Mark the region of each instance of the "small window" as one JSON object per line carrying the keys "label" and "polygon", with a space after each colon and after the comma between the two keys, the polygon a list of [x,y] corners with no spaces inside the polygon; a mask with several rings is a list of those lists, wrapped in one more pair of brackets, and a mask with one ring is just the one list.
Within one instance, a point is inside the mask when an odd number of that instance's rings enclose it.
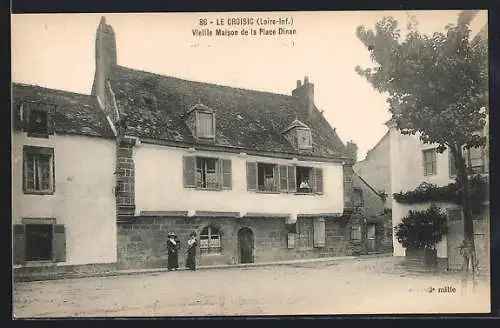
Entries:
{"label": "small window", "polygon": [[26,224],[26,261],[35,261],[52,260],[52,225],[46,224]]}
{"label": "small window", "polygon": [[208,226],[203,229],[200,235],[200,252],[202,255],[215,254],[220,254],[222,249],[221,242],[221,237],[220,232],[216,227]]}
{"label": "small window", "polygon": [[451,221],[461,221],[462,217],[462,210],[458,208],[452,209],[453,208],[448,208],[447,211],[448,220]]}
{"label": "small window", "polygon": [[295,246],[300,249],[308,249],[313,247],[313,231],[314,233],[313,220],[310,218],[306,218],[304,219],[299,219],[297,222],[297,233],[295,237]]}
{"label": "small window", "polygon": [[472,148],[468,149],[467,163],[471,173],[475,173],[475,174],[484,172],[484,161],[483,148],[479,147],[477,148]]}
{"label": "small window", "polygon": [[274,164],[258,163],[257,168],[258,190],[266,192],[279,192],[279,179],[278,166]]}
{"label": "small window", "polygon": [[299,165],[296,169],[296,180],[297,192],[302,193],[312,193],[313,189],[312,188],[313,181],[312,177],[312,173],[313,169],[310,167],[299,167]]}
{"label": "small window", "polygon": [[232,167],[231,160],[225,159],[191,156],[183,156],[183,177],[184,187],[189,188],[194,188],[210,190],[231,189],[232,187]]}
{"label": "small window", "polygon": [[359,208],[363,207],[363,193],[361,189],[357,188],[353,188],[353,198],[352,203],[353,207],[358,208]]}
{"label": "small window", "polygon": [[37,194],[54,194],[54,157],[52,148],[25,146],[23,153],[24,170],[23,175],[23,189],[26,194],[34,193]]}
{"label": "small window", "polygon": [[312,141],[311,130],[303,128],[297,128],[297,140],[298,148],[301,149],[308,149],[312,148]]}
{"label": "small window", "polygon": [[424,176],[436,175],[437,173],[437,167],[436,150],[434,149],[428,149],[423,151],[423,158],[424,172]]}
{"label": "small window", "polygon": [[357,242],[361,241],[361,225],[353,225],[351,228],[351,232],[350,237],[351,241],[353,241]]}
{"label": "small window", "polygon": [[30,113],[29,123],[30,125],[30,132],[34,134],[44,135],[48,135],[48,114],[46,111],[40,110],[31,110]]}
{"label": "small window", "polygon": [[200,138],[213,139],[215,135],[214,113],[202,112],[197,112],[197,127],[196,132],[197,130],[197,136]]}
{"label": "small window", "polygon": [[48,138],[49,134],[53,134],[53,124],[51,120],[53,110],[53,106],[45,104],[34,103],[30,102],[22,103],[21,108],[20,107],[23,123],[23,129],[27,132],[29,137],[37,137]]}

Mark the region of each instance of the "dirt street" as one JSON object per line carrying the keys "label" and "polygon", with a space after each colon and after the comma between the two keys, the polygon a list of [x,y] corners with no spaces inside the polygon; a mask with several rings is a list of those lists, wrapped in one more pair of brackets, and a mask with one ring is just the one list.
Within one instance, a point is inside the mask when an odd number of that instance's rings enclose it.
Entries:
{"label": "dirt street", "polygon": [[186,271],[131,275],[112,277],[72,279],[53,281],[22,283],[15,284],[13,294],[14,316],[18,318],[27,317],[66,317],[167,316],[257,315],[326,314],[449,313],[481,313],[490,311],[490,290],[488,281],[481,281],[475,293],[469,291],[462,295],[458,275],[448,274],[435,275],[410,273],[398,267],[395,259],[391,257],[373,258],[284,266],[202,270],[194,272]]}

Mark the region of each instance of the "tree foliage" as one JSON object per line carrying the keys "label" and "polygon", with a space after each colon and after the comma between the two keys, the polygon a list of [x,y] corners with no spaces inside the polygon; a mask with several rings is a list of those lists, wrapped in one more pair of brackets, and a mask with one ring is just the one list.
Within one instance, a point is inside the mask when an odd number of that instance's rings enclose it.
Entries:
{"label": "tree foliage", "polygon": [[447,232],[446,217],[435,204],[432,204],[426,211],[416,211],[410,210],[408,216],[404,217],[401,222],[395,228],[395,234],[398,241],[407,249],[421,249],[425,248],[430,249],[434,249],[436,245],[440,242]]}
{"label": "tree foliage", "polygon": [[371,68],[356,67],[357,73],[366,78],[376,90],[388,95],[387,100],[392,117],[402,134],[418,134],[423,143],[438,143],[440,152],[453,145],[466,148],[484,146],[486,139],[474,133],[482,129],[485,123],[485,113],[480,109],[488,105],[488,53],[487,42],[469,42],[471,31],[469,25],[475,15],[475,11],[464,11],[459,17],[456,24],[450,24],[445,27],[445,32],[437,32],[430,36],[422,34],[417,30],[415,22],[409,25],[406,37],[402,39],[398,23],[393,17],[385,17],[375,24],[375,32],[363,26],[357,27],[357,36],[368,49],[371,57],[376,66]]}

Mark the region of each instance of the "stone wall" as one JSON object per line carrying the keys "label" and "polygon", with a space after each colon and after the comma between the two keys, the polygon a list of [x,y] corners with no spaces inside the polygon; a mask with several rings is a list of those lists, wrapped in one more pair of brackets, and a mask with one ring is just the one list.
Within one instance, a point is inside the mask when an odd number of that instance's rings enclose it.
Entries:
{"label": "stone wall", "polygon": [[[179,254],[179,265],[183,268],[185,261],[186,244],[190,233],[194,231],[199,235],[202,229],[210,225],[220,230],[222,249],[221,254],[213,255],[201,255],[197,251],[197,265],[214,265],[235,264],[239,263],[238,231],[246,226],[252,230],[254,238],[254,263],[298,259],[348,255],[348,234],[335,217],[326,219],[325,228],[326,242],[325,247],[317,248],[313,247],[312,235],[308,244],[306,242],[298,243],[299,236],[295,238],[296,247],[288,249],[288,233],[285,223],[285,218],[244,218],[178,217],[139,217],[132,223],[118,223],[118,265],[119,269],[166,267],[167,255],[165,242],[169,231],[176,233],[181,243]],[[312,234],[312,218],[299,218],[297,223],[299,227],[299,233],[306,235]]]}
{"label": "stone wall", "polygon": [[16,282],[49,280],[58,279],[83,277],[115,272],[117,267],[115,263],[103,264],[70,265],[58,265],[54,264],[50,265],[26,266],[18,267],[13,269],[13,280]]}

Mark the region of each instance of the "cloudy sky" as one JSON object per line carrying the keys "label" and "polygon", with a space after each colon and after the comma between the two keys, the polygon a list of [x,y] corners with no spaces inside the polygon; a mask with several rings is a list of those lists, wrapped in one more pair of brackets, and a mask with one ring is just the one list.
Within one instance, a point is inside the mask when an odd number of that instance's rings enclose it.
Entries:
{"label": "cloudy sky", "polygon": [[[108,24],[112,25],[116,33],[118,65],[191,80],[208,82],[243,88],[290,94],[298,79],[308,76],[310,81],[315,84],[315,102],[344,142],[352,139],[359,147],[358,160],[363,159],[367,150],[373,147],[386,131],[384,123],[390,118],[384,98],[353,70],[356,65],[366,67],[371,65],[367,51],[355,35],[356,28],[361,24],[371,28],[376,21],[386,15],[391,15],[400,22],[403,32],[409,14],[416,16],[421,32],[428,33],[444,30],[445,25],[456,20],[458,11],[440,11],[387,12],[379,11],[336,12],[229,13],[105,14]],[[31,14],[27,15],[12,15],[12,77],[14,81],[86,94],[90,93],[94,74],[95,32],[102,14]],[[283,36],[195,37],[192,33],[193,28],[200,28],[199,20],[205,18],[215,23],[209,27],[214,30],[216,20],[240,17],[282,17],[292,17],[296,34]],[[474,35],[487,21],[487,12],[480,12],[471,25]],[[226,24],[225,28],[240,29]]]}

